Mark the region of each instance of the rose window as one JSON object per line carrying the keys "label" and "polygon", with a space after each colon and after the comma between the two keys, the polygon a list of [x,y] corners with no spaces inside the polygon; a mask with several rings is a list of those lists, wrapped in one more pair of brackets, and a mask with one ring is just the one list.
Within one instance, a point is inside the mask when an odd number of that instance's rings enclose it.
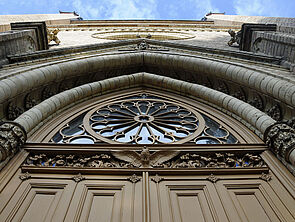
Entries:
{"label": "rose window", "polygon": [[180,144],[184,143],[211,144],[238,143],[237,139],[224,127],[208,116],[184,104],[173,101],[165,100],[158,96],[141,95],[110,102],[107,104],[97,105],[81,114],[60,129],[53,137],[50,141],[58,143],[79,143],[83,144],[104,143],[120,144],[124,143],[131,144]]}
{"label": "rose window", "polygon": [[129,143],[144,144],[167,143],[176,143],[184,139],[188,140],[190,137],[194,137],[202,131],[199,126],[204,124],[204,120],[199,113],[171,103],[159,100],[145,99],[147,100],[136,100],[124,101],[101,107],[86,114],[85,119],[89,119],[85,127],[89,129],[89,133],[103,141],[108,142],[112,141],[116,143]]}

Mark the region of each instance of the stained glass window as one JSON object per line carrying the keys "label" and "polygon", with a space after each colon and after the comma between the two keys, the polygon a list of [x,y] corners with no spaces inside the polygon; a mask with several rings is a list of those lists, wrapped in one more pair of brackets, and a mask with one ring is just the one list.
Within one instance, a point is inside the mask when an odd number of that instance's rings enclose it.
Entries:
{"label": "stained glass window", "polygon": [[108,104],[96,105],[73,119],[59,129],[52,138],[50,142],[59,143],[86,144],[96,144],[105,143],[120,144],[124,143],[131,144],[179,144],[183,143],[202,144],[228,144],[240,142],[226,128],[205,113],[192,107],[185,105],[178,101],[167,99],[157,95],[143,93],[143,94],[124,97],[110,102]]}

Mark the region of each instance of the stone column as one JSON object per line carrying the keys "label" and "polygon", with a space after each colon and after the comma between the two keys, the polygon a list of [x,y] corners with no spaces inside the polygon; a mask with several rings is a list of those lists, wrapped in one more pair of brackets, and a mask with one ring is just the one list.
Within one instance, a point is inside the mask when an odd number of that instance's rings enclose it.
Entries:
{"label": "stone column", "polygon": [[15,122],[0,122],[0,171],[7,163],[20,149],[24,144],[27,138],[26,132],[22,126]]}
{"label": "stone column", "polygon": [[293,118],[292,120],[284,122],[278,122],[274,124],[267,128],[265,132],[264,137],[265,142],[272,151],[278,156],[282,158],[289,163],[291,163],[294,168],[295,166],[295,119]]}

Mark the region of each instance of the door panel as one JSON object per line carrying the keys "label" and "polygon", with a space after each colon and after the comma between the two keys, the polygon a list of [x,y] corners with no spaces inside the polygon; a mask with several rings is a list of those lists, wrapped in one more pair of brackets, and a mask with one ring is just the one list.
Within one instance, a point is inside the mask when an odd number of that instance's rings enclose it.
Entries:
{"label": "door panel", "polygon": [[[226,211],[232,222],[233,221],[249,221],[253,222],[268,221],[295,221],[295,218],[291,215],[289,211],[271,188],[267,182],[260,180],[231,180],[227,181],[218,181],[216,186]],[[293,199],[293,203],[284,203],[291,206],[295,204],[295,202]]]}
{"label": "door panel", "polygon": [[193,177],[188,178],[180,177],[173,179],[165,176],[164,180],[158,183],[151,182],[151,213],[152,221],[172,221],[176,222],[180,221],[184,222],[195,221],[228,221],[214,186],[211,182],[203,180],[197,180],[197,177],[191,178]]}
{"label": "door panel", "polygon": [[142,221],[142,182],[133,183],[124,178],[117,177],[112,180],[99,179],[87,180],[79,182],[75,191],[71,205],[67,214],[66,221],[98,221],[98,217],[100,222],[119,221]]}
{"label": "door panel", "polygon": [[15,193],[2,212],[0,216],[1,220],[6,221],[62,221],[64,217],[68,207],[75,185],[73,181],[65,180],[31,179],[23,182]]}
{"label": "door panel", "polygon": [[[12,190],[8,185],[0,195],[3,209],[0,213],[0,221],[83,221],[98,221],[102,222],[115,221],[138,222],[142,221],[159,222],[216,221],[222,222],[227,221],[235,222],[244,221],[256,222],[267,221],[295,221],[293,209],[295,202],[294,198],[285,190],[285,196],[279,195],[271,184],[274,179],[267,182],[257,178],[261,175],[245,175],[241,177],[236,175],[219,175],[216,183],[207,180],[205,176],[198,175],[194,176],[167,176],[149,177],[147,173],[143,172],[143,177],[136,176],[132,177],[121,175],[91,175],[83,176],[84,180],[75,183],[69,176],[51,174],[50,177],[56,179],[49,179],[47,174],[29,175],[32,177],[22,182]],[[284,187],[280,186],[280,193],[284,191]]]}

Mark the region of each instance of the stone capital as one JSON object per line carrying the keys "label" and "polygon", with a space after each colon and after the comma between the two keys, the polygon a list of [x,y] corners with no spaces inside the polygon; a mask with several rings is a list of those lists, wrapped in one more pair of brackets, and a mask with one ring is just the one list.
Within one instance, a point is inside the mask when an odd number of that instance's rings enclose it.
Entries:
{"label": "stone capital", "polygon": [[15,122],[0,122],[0,169],[2,169],[7,162],[18,152],[25,142],[27,138],[26,132],[22,126]]}
{"label": "stone capital", "polygon": [[277,155],[283,158],[288,162],[290,162],[294,164],[292,160],[290,158],[290,154],[295,151],[295,129],[290,125],[288,120],[288,122],[278,122],[272,125],[266,129],[264,136],[264,140],[268,147]]}

